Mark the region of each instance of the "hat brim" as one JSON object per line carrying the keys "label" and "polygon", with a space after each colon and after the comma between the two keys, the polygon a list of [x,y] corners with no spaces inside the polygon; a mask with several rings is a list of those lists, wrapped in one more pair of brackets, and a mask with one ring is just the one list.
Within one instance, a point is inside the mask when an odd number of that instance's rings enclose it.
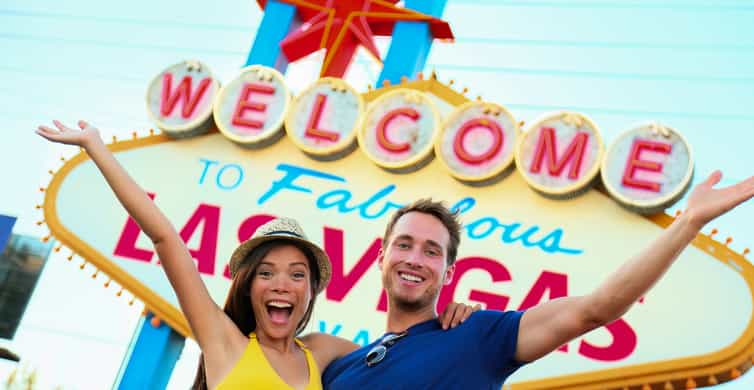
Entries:
{"label": "hat brim", "polygon": [[265,242],[276,240],[297,242],[309,249],[317,264],[319,271],[319,280],[316,292],[318,294],[324,290],[329,283],[331,276],[331,263],[329,257],[324,250],[312,242],[293,235],[283,234],[270,235],[255,237],[244,242],[235,249],[230,259],[229,266],[231,277],[234,277],[236,273],[250,252]]}

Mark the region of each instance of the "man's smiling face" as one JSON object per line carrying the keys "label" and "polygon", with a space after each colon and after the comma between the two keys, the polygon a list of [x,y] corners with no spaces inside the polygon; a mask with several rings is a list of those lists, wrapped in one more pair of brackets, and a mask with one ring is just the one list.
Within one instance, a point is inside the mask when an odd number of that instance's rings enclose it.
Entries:
{"label": "man's smiling face", "polygon": [[414,211],[402,215],[396,222],[389,237],[385,237],[386,243],[380,253],[379,260],[383,285],[392,303],[406,311],[417,311],[436,304],[442,286],[450,282],[454,267],[447,267],[447,250],[450,238],[449,232],[440,220],[433,215]]}

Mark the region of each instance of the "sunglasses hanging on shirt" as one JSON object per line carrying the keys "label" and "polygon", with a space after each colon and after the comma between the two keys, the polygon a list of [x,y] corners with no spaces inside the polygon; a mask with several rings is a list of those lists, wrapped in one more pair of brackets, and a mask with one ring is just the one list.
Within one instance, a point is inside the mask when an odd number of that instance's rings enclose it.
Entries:
{"label": "sunglasses hanging on shirt", "polygon": [[396,343],[400,339],[404,337],[408,334],[408,331],[404,331],[399,333],[392,333],[385,336],[378,345],[374,346],[367,354],[365,358],[365,361],[368,367],[373,367],[384,359],[387,353],[389,347]]}

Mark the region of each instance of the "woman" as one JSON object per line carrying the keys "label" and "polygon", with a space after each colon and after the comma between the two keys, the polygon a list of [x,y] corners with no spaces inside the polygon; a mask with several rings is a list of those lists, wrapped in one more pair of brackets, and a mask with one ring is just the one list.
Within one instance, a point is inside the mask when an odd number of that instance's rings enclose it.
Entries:
{"label": "woman", "polygon": [[[320,374],[333,360],[356,349],[357,345],[341,338],[322,333],[309,334],[301,341],[295,338],[306,326],[311,315],[315,296],[327,286],[331,272],[329,258],[321,248],[307,239],[296,221],[289,219],[276,219],[258,228],[254,235],[235,250],[230,261],[232,282],[224,309],[215,304],[202,281],[187,247],[169,221],[120,165],[101,139],[98,130],[83,121],[78,122],[81,131],[69,128],[58,121],[53,121],[58,130],[40,125],[36,133],[53,142],[79,146],[84,149],[100,171],[120,202],[152,241],[159,258],[202,353],[194,389],[248,387],[258,389],[272,389],[289,388],[310,390],[321,389]],[[441,319],[444,325],[455,326],[470,315],[471,309],[465,305],[450,304]]]}

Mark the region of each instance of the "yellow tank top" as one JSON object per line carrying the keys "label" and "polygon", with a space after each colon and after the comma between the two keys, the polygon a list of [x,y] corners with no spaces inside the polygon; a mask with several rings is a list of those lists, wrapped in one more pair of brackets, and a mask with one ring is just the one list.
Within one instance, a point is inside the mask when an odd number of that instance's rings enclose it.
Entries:
{"label": "yellow tank top", "polygon": [[[284,389],[292,389],[277,373],[267,360],[260,346],[255,333],[252,332],[249,336],[249,342],[241,358],[238,362],[216,388],[216,390],[245,389],[273,390]],[[294,340],[304,351],[309,372],[309,382],[305,389],[308,390],[322,390],[320,374],[318,367],[310,352],[299,339]]]}

